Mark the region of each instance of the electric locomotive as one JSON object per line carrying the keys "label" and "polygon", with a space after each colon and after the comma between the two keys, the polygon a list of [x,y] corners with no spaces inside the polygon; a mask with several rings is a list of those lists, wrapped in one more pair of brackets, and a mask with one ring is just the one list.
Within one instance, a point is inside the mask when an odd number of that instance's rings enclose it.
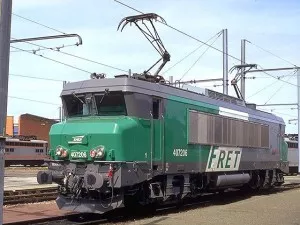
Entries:
{"label": "electric locomotive", "polygon": [[[92,79],[69,83],[64,86],[61,96],[66,117],[63,122],[53,125],[50,131],[50,158],[48,171],[40,171],[37,176],[39,183],[59,183],[59,196],[56,201],[59,208],[81,212],[102,213],[126,206],[139,205],[146,205],[154,203],[162,204],[181,201],[186,198],[198,196],[208,192],[224,191],[229,188],[245,188],[255,190],[281,185],[284,181],[283,173],[288,172],[287,145],[284,140],[285,126],[283,119],[275,115],[257,110],[253,104],[246,104],[243,100],[206,89],[192,90],[183,86],[177,87],[157,74],[170,58],[165,50],[162,55],[163,63],[152,76],[147,71],[141,74],[118,75],[113,78],[106,78],[102,75],[93,74]],[[154,18],[154,14],[144,14],[136,17],[127,18],[123,21],[135,22],[141,19]]]}
{"label": "electric locomotive", "polygon": [[136,199],[143,204],[156,201],[166,202],[215,190],[221,190],[231,187],[241,187],[246,185],[253,189],[283,184],[283,172],[288,172],[287,147],[283,137],[285,126],[282,119],[274,115],[250,108],[238,99],[209,90],[197,93],[164,84],[153,83],[130,77],[119,77],[108,79],[94,79],[67,84],[62,91],[62,98],[67,118],[64,122],[53,125],[50,131],[50,153],[49,170],[39,172],[38,177],[39,183],[57,182],[60,186],[60,195],[56,201],[60,208],[85,212],[102,213],[123,206],[126,200]]}

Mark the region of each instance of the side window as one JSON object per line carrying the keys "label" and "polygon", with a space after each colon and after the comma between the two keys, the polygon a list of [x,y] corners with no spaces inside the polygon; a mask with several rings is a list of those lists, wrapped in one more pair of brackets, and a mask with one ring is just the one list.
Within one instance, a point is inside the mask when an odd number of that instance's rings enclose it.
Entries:
{"label": "side window", "polygon": [[159,119],[159,115],[160,109],[159,110],[160,103],[159,105],[160,101],[159,99],[153,99],[153,103],[152,108],[153,119]]}

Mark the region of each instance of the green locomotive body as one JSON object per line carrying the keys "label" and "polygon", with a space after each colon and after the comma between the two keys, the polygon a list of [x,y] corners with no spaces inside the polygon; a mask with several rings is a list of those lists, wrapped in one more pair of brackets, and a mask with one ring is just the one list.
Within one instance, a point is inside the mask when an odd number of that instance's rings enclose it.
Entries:
{"label": "green locomotive body", "polygon": [[62,92],[62,98],[67,120],[52,126],[50,133],[50,158],[48,171],[38,172],[38,183],[50,183],[55,182],[59,184],[59,195],[57,202],[59,208],[83,212],[103,213],[132,203],[149,204],[155,202],[163,204],[172,201],[176,201],[210,192],[220,191],[233,187],[257,189],[283,184],[283,173],[288,171],[287,146],[284,140],[284,121],[275,115],[257,110],[253,105],[247,105],[239,99],[209,90],[190,91],[186,89],[125,76],[108,79],[94,79],[66,84]]}

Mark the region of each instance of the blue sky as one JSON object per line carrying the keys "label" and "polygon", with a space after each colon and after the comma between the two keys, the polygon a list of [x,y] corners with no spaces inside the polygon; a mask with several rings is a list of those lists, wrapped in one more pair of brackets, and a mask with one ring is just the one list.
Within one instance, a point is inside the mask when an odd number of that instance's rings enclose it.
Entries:
{"label": "blue sky", "polygon": [[[244,38],[294,63],[299,65],[300,33],[299,25],[300,19],[300,2],[296,0],[281,1],[277,0],[160,0],[145,1],[130,0],[124,0],[124,2],[144,12],[154,12],[162,16],[169,24],[194,36],[201,40],[206,41],[224,28],[228,28],[229,42],[229,53],[240,58],[240,40]],[[77,47],[69,47],[61,50],[126,70],[131,69],[135,72],[142,72],[160,57],[134,26],[125,28],[123,32],[117,31],[117,25],[123,17],[137,13],[118,4],[112,0],[14,0],[13,13],[36,21],[67,33],[76,33],[82,36],[84,45]],[[19,77],[10,76],[9,85],[9,95],[53,103],[58,105],[50,105],[9,98],[8,103],[8,115],[18,116],[23,113],[31,113],[52,118],[57,118],[62,82],[45,81]],[[89,74],[50,61],[37,56],[22,52],[16,52],[11,48],[10,74],[14,74],[34,76],[71,81],[75,81],[89,78]],[[260,90],[264,90],[246,100],[258,104],[271,103],[296,102],[296,87],[283,83],[279,81],[270,86],[275,80],[262,73],[248,75],[264,78],[247,79],[246,88],[246,98]],[[157,24],[157,28],[167,49],[171,55],[171,61],[166,65],[167,69],[201,44],[162,25]],[[218,78],[222,76],[222,54],[210,48],[184,79],[203,79]],[[60,34],[13,15],[12,20],[12,38],[19,38]],[[109,78],[122,72],[50,51],[39,52],[46,57],[58,60],[91,72],[105,72]],[[251,63],[256,63],[265,68],[292,66],[291,65],[263,51],[251,44],[247,44],[246,62]],[[207,47],[202,47],[193,55],[165,74],[166,78],[171,75],[179,79],[203,52]],[[287,107],[266,107],[269,111],[274,108],[273,113],[283,117],[286,122],[290,119],[296,118],[297,114],[294,106]],[[60,40],[38,42],[44,46],[53,47],[77,43],[75,38]],[[199,85],[222,92],[222,87],[213,87],[214,83],[206,83]],[[38,49],[28,44],[15,44],[14,46],[24,49]],[[297,126],[293,124],[287,124],[287,132],[297,132]],[[220,37],[213,45],[217,48],[222,49],[222,41]],[[292,71],[271,73],[275,76],[286,75]],[[290,83],[296,84],[296,77],[286,77]],[[233,59],[229,59],[229,67],[239,63]],[[229,93],[234,95],[233,88],[229,87]],[[233,79],[232,73],[229,78]]]}

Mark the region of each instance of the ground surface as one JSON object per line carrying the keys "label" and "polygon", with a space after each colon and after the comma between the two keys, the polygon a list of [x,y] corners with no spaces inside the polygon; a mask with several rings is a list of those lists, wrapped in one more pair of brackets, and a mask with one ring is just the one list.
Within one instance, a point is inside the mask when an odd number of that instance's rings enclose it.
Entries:
{"label": "ground surface", "polygon": [[35,168],[25,167],[10,167],[5,169],[4,187],[5,191],[12,190],[26,189],[37,188],[43,188],[56,186],[58,186],[54,184],[48,185],[39,185],[37,182],[36,176],[39,170],[45,170],[45,168],[39,167]]}
{"label": "ground surface", "polygon": [[38,171],[42,170],[46,170],[48,168],[44,167],[28,167],[16,166],[14,167],[5,167],[5,177],[35,177],[38,172]]}
{"label": "ground surface", "polygon": [[[199,204],[191,209],[183,209],[183,211],[179,210],[175,213],[163,213],[154,217],[132,221],[116,223],[114,224],[122,225],[120,224],[133,225],[141,224],[146,225],[187,225],[191,224],[195,225],[197,224],[202,225],[206,224],[210,225],[214,224],[221,225],[256,225],[260,224],[267,225],[300,225],[300,188],[297,188],[269,194],[247,197],[243,199],[235,199],[218,202],[207,206]],[[290,178],[285,178],[287,182],[300,182],[300,177],[292,177]]]}
{"label": "ground surface", "polygon": [[[219,195],[212,201],[207,201],[207,197],[195,204],[177,209],[167,209],[156,212],[153,216],[134,217],[127,220],[118,220],[110,223],[104,222],[100,225],[108,224],[127,225],[173,225],[206,224],[210,225],[214,224],[245,225],[259,224],[274,225],[300,225],[300,188],[299,185],[295,188],[283,187],[269,192],[256,195],[246,195],[240,194],[236,197],[234,193],[231,197]],[[58,210],[53,200],[52,202],[24,205],[9,206],[4,208],[4,219],[6,223],[28,218],[36,219],[37,218],[48,218],[54,215],[63,215],[65,212]],[[26,183],[37,186],[35,177],[26,177],[21,175],[21,177],[5,177],[6,187],[11,186],[17,187]],[[285,177],[286,183],[296,183],[300,184],[300,176],[293,176],[289,177]]]}

